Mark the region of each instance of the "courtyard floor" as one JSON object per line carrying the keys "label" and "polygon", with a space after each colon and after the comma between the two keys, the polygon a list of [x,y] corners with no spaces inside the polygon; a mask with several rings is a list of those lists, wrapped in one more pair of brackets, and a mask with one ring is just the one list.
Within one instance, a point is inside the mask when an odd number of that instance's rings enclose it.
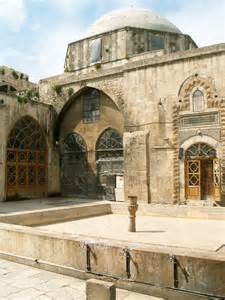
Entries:
{"label": "courtyard floor", "polygon": [[[74,278],[38,269],[29,266],[21,265],[16,263],[3,260],[0,259],[0,300],[29,300],[33,299],[40,300],[86,300],[85,291],[85,281]],[[152,297],[123,290],[117,289],[117,300],[159,300],[159,298]]]}
{"label": "courtyard floor", "polygon": [[220,247],[225,244],[225,221],[217,220],[203,220],[195,219],[173,218],[161,217],[139,216],[137,218],[137,232],[133,233],[128,232],[128,225],[129,217],[125,215],[113,214],[106,215],[94,217],[48,225],[37,227],[42,230],[54,232],[84,235],[100,238],[104,238],[118,240],[135,243],[141,243],[177,247],[185,247],[193,249],[200,249],[210,251],[215,251]]}

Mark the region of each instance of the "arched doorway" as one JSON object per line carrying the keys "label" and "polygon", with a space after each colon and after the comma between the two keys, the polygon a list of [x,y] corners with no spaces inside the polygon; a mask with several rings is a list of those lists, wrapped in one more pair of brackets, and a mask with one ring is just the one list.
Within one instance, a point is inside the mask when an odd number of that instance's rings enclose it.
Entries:
{"label": "arched doorway", "polygon": [[208,200],[217,199],[219,196],[219,187],[220,183],[219,165],[216,150],[209,145],[204,143],[196,143],[191,146],[186,150],[185,157],[185,180],[186,178],[185,186],[186,198],[190,200]]}
{"label": "arched doorway", "polygon": [[77,133],[73,132],[73,133],[68,134],[64,141],[62,146],[61,165],[61,175],[62,193],[65,195],[86,195],[88,191],[88,184],[87,180],[88,176],[87,159],[87,149],[86,144],[83,138]]}
{"label": "arched doorway", "polygon": [[41,195],[47,191],[47,148],[45,136],[39,124],[32,118],[28,116],[26,116],[17,121],[8,138],[7,147],[7,156],[6,179],[6,185],[7,197],[13,196],[26,197]]}
{"label": "arched doorway", "polygon": [[118,181],[121,181],[123,174],[123,140],[121,135],[115,129],[109,128],[103,132],[99,138],[96,147],[96,156],[97,170],[99,181],[102,191],[105,196],[106,200],[115,200],[115,189],[118,185]]}

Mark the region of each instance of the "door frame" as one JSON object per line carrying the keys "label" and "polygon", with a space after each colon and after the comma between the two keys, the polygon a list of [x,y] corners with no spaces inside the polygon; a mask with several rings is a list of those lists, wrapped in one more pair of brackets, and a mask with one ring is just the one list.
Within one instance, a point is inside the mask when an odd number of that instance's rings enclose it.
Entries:
{"label": "door frame", "polygon": [[[192,159],[186,158],[185,159],[185,195],[187,200],[202,200],[204,201],[203,197],[202,176],[203,172],[202,171],[202,162],[205,161],[211,161],[212,163],[212,186],[213,190],[212,194],[212,198],[216,200],[220,197],[220,190],[219,185],[216,185],[216,180],[215,176],[219,176],[219,173],[215,173],[215,164],[216,160],[218,163],[218,158],[216,157],[212,158],[204,157],[197,157]],[[198,178],[198,182],[199,184],[195,186],[195,185],[191,186],[188,184],[190,179],[190,174],[195,174]],[[189,169],[189,162],[196,163],[198,164],[198,172],[190,172]],[[190,195],[191,190],[194,190],[193,195]],[[195,193],[198,192],[198,194]]]}
{"label": "door frame", "polygon": [[[182,152],[185,154],[186,150],[192,145],[198,143],[204,143],[209,145],[216,150],[217,156],[219,163],[222,158],[222,149],[220,143],[215,139],[214,138],[207,135],[201,134],[187,138],[180,146],[180,149],[182,149]],[[185,182],[185,155],[180,158],[179,163],[179,182],[180,202],[183,203],[187,203],[188,199],[186,199]],[[221,198],[221,192],[220,194],[221,187],[219,187],[217,192],[217,196],[218,202]]]}

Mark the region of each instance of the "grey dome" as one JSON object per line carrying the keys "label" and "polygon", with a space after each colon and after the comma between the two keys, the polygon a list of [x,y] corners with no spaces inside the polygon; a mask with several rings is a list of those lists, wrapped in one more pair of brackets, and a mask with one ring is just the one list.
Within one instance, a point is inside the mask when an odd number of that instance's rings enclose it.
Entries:
{"label": "grey dome", "polygon": [[104,15],[100,18],[92,25],[87,33],[87,36],[92,36],[107,32],[118,29],[126,27],[131,27],[147,29],[181,34],[182,32],[173,24],[165,18],[152,11],[147,9],[133,8],[129,8],[122,10],[116,10],[111,12]]}

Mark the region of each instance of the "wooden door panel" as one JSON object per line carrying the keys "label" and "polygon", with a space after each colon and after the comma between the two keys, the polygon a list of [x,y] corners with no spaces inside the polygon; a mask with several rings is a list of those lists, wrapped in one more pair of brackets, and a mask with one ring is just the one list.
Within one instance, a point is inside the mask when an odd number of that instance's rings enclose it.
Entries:
{"label": "wooden door panel", "polygon": [[200,160],[187,160],[186,163],[186,197],[189,199],[194,199],[198,200],[200,199],[201,191],[201,183],[200,185],[201,171]]}
{"label": "wooden door panel", "polygon": [[214,159],[213,162],[213,176],[214,192],[214,196],[216,200],[219,200],[220,198],[220,166],[219,161],[218,159]]}

